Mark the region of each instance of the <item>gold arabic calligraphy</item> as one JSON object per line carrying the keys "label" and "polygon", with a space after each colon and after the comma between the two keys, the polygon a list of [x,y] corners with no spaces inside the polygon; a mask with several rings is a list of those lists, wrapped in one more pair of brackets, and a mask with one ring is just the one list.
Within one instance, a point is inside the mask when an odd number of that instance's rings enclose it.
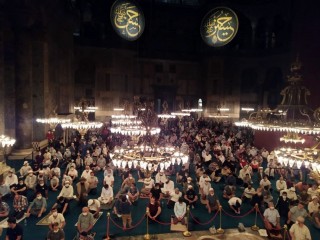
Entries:
{"label": "gold arabic calligraphy", "polygon": [[204,26],[205,30],[205,37],[207,38],[211,38],[211,39],[214,44],[219,42],[223,43],[228,41],[231,40],[234,35],[236,30],[234,27],[234,21],[238,21],[233,16],[229,16],[228,12],[224,14],[222,10],[219,14],[216,13],[210,16]]}
{"label": "gold arabic calligraphy", "polygon": [[121,33],[125,35],[127,35],[131,37],[137,37],[141,30],[141,27],[139,21],[140,14],[138,11],[137,7],[133,5],[130,3],[124,3],[118,6],[117,6],[115,10],[114,23],[116,27],[116,28],[121,29]]}

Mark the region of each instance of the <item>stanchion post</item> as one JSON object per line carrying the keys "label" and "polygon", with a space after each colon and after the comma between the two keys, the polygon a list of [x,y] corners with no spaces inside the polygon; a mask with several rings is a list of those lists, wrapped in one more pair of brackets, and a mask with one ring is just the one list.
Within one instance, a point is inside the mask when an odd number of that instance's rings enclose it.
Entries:
{"label": "stanchion post", "polygon": [[218,235],[219,234],[223,234],[224,233],[224,229],[222,229],[221,225],[222,227],[222,207],[223,206],[219,205],[220,217],[220,225],[218,229],[217,230]]}
{"label": "stanchion post", "polygon": [[110,240],[111,239],[109,235],[109,231],[110,219],[110,212],[108,212],[107,215],[107,233],[106,240]]}
{"label": "stanchion post", "polygon": [[190,237],[192,235],[190,231],[188,231],[189,221],[189,219],[190,209],[188,205],[187,210],[187,221],[186,226],[187,230],[183,232],[183,236],[188,237]]}
{"label": "stanchion post", "polygon": [[259,229],[259,227],[257,225],[257,218],[258,208],[258,204],[255,204],[255,213],[256,211],[255,216],[255,222],[254,225],[250,228],[254,231],[258,231]]}
{"label": "stanchion post", "polygon": [[147,230],[145,236],[144,234],[144,239],[146,240],[150,240],[151,239],[149,233],[149,224],[148,211],[146,211],[146,221],[147,229],[146,227]]}
{"label": "stanchion post", "polygon": [[287,225],[285,223],[284,228],[283,240],[286,240],[287,229],[288,229]]}

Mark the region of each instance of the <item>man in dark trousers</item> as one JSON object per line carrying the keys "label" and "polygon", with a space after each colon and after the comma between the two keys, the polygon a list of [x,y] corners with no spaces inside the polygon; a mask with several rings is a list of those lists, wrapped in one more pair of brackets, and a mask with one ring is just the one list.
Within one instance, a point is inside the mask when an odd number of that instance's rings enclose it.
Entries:
{"label": "man in dark trousers", "polygon": [[8,223],[8,227],[6,233],[6,240],[22,240],[23,238],[23,229],[20,225],[16,223],[16,218],[12,217],[9,217],[7,221]]}

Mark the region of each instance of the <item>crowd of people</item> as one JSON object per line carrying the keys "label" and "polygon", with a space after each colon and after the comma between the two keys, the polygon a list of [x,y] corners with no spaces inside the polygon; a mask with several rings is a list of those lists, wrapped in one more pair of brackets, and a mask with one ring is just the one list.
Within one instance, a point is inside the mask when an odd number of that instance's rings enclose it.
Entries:
{"label": "crowd of people", "polygon": [[[218,122],[202,119],[194,120],[190,117],[185,118],[159,122],[162,131],[152,141],[160,146],[173,146],[189,156],[189,161],[181,165],[172,165],[166,170],[156,166],[146,170],[138,166],[114,166],[109,153],[116,147],[126,147],[135,144],[135,140],[128,136],[110,134],[107,125],[102,132],[89,134],[83,139],[76,134],[65,144],[63,139],[55,139],[52,134],[48,134],[49,146],[38,153],[32,161],[25,160],[21,169],[11,169],[0,185],[0,218],[8,217],[7,240],[18,239],[24,234],[22,228],[16,221],[24,217],[36,217],[40,219],[50,213],[47,240],[65,240],[64,228],[68,224],[64,218],[70,211],[70,202],[75,200],[82,210],[79,214],[77,225],[78,239],[92,239],[94,235],[93,230],[95,219],[99,218],[100,211],[106,207],[112,207],[114,215],[122,219],[123,230],[132,229],[132,212],[137,211],[135,207],[140,198],[149,198],[146,208],[147,215],[151,223],[158,223],[165,208],[172,210],[172,224],[186,224],[186,216],[187,208],[206,208],[209,214],[218,211],[222,201],[227,202],[230,211],[235,215],[240,215],[243,204],[257,205],[264,218],[264,223],[269,235],[274,238],[282,238],[281,223],[287,224],[292,240],[311,240],[310,231],[304,223],[306,218],[310,218],[314,227],[320,229],[319,182],[306,183],[303,176],[312,170],[303,166],[301,170],[280,167],[274,152],[269,152],[265,149],[257,149],[253,144],[253,133],[250,129],[238,128],[227,122]],[[52,197],[52,192],[59,193],[52,206],[48,206],[47,200]],[[120,189],[114,189],[115,181],[120,181]],[[141,137],[137,143],[145,143],[146,139]],[[218,197],[217,191],[222,191],[222,197]],[[103,172],[103,177],[97,177],[99,172]],[[139,188],[137,182],[142,182],[143,186]],[[12,210],[7,204],[12,201]],[[275,188],[270,181],[276,181]]]}

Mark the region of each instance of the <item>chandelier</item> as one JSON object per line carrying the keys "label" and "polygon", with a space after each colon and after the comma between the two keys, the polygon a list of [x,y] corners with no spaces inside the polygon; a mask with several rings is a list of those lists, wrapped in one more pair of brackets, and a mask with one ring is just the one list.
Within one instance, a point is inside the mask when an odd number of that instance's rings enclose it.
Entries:
{"label": "chandelier", "polygon": [[[147,171],[157,170],[158,168],[162,170],[168,168],[173,164],[184,164],[188,162],[188,155],[180,151],[178,147],[174,147],[170,145],[162,145],[156,144],[161,131],[158,125],[158,115],[153,110],[154,105],[152,101],[146,102],[143,107],[142,104],[137,102],[137,98],[135,98],[135,104],[137,111],[134,110],[138,115],[132,115],[112,116],[112,125],[111,132],[129,136],[133,139],[137,140],[137,143],[132,145],[123,144],[122,146],[115,146],[110,155],[114,165],[120,168],[124,168],[127,166],[130,168],[139,166]],[[168,114],[165,111],[164,114]]]}
{"label": "chandelier", "polygon": [[1,159],[0,164],[0,175],[1,175],[6,172],[10,170],[10,167],[6,165],[6,159],[16,141],[15,139],[5,135],[0,135],[0,154],[3,159]]}
{"label": "chandelier", "polygon": [[320,135],[320,107],[313,111],[308,105],[307,98],[310,94],[310,92],[306,87],[302,85],[301,64],[298,56],[295,61],[291,66],[290,73],[287,77],[288,85],[281,91],[282,99],[281,103],[274,109],[264,109],[251,113],[248,120],[245,119],[240,122],[234,123],[238,126],[243,127],[250,127],[255,130],[267,131],[284,132],[288,133],[281,138],[289,142],[302,142],[298,136],[298,134],[307,134]]}
{"label": "chandelier", "polygon": [[81,100],[80,101],[79,106],[74,107],[75,111],[75,119],[73,122],[69,122],[63,123],[61,125],[63,129],[73,129],[77,130],[80,134],[83,140],[84,136],[88,131],[89,130],[94,129],[98,129],[102,127],[103,123],[99,122],[91,121],[89,121],[88,116],[89,113],[91,113],[95,112],[98,108],[93,106],[92,105],[90,101],[83,99]]}

